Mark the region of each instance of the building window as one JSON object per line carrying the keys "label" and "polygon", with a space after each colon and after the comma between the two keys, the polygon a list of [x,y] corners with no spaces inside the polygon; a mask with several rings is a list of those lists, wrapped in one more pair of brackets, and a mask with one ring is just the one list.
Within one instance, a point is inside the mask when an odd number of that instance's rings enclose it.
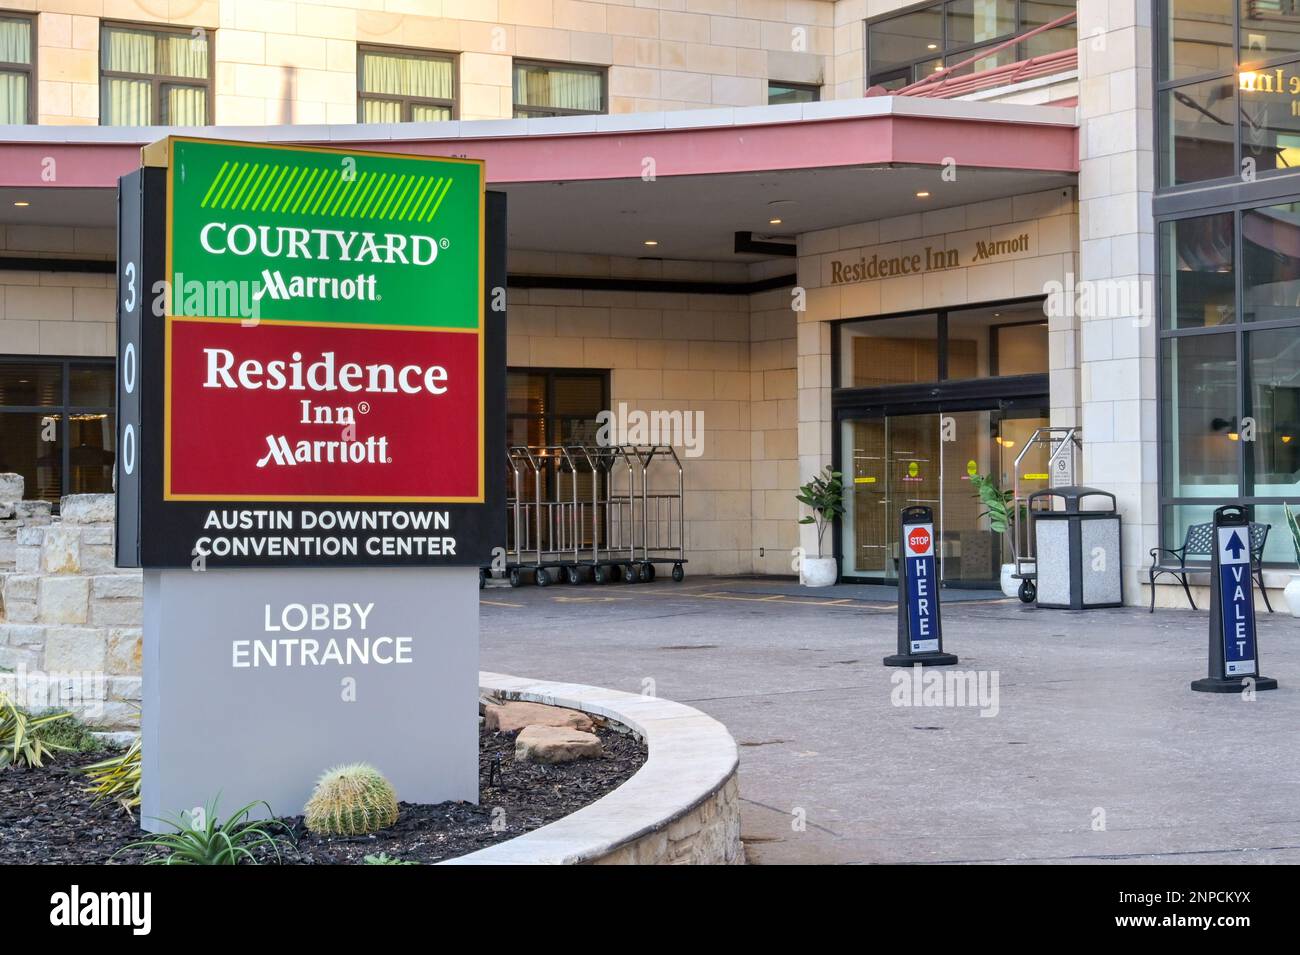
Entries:
{"label": "building window", "polygon": [[607,373],[600,371],[533,369],[510,369],[507,375],[507,437],[509,446],[597,445],[598,414],[609,407]]}
{"label": "building window", "polygon": [[767,101],[769,105],[784,104],[793,104],[818,102],[820,97],[820,87],[815,84],[807,84],[791,83],[768,81]]}
{"label": "building window", "polygon": [[434,122],[453,119],[455,114],[455,61],[451,55],[431,54],[391,48],[359,47],[357,68],[358,84],[358,123]]}
{"label": "building window", "polygon": [[1159,4],[1157,73],[1158,139],[1158,187],[1166,188],[1204,182],[1243,179],[1295,171],[1300,165],[1300,110],[1296,106],[1300,90],[1300,9],[1293,0],[1233,3],[1226,0],[1164,0]]}
{"label": "building window", "polygon": [[520,61],[515,60],[513,72],[514,118],[606,113],[607,109],[606,100],[606,72],[603,68],[575,66],[564,64]]}
{"label": "building window", "polygon": [[112,126],[165,125],[196,126],[212,123],[211,50],[207,31],[200,29],[156,27],[152,28],[104,23],[101,30],[101,124]]}
{"label": "building window", "polygon": [[111,493],[115,455],[114,389],[115,385],[114,363],[110,360],[34,360],[29,357],[0,357],[0,472],[18,473],[25,479],[25,498],[56,503],[67,493]]}
{"label": "building window", "polygon": [[993,48],[1015,36],[1051,22],[1075,10],[1075,3],[1044,0],[949,0],[912,7],[867,22],[867,87],[878,86],[889,90],[898,89],[977,56],[985,48],[989,52],[961,68],[955,75],[981,71],[1076,46],[1076,30],[1073,21],[997,51]]}
{"label": "building window", "polygon": [[35,98],[34,70],[35,28],[33,18],[25,15],[0,13],[0,125],[32,123],[36,121],[34,104]]}
{"label": "building window", "polygon": [[1025,302],[947,310],[935,313],[868,319],[843,323],[838,326],[839,388],[878,388],[931,382],[975,380],[1014,375],[1045,374],[1049,371],[1047,322],[1042,299]]}
{"label": "building window", "polygon": [[1162,222],[1158,225],[1161,303],[1160,344],[1161,512],[1165,546],[1178,546],[1189,524],[1208,521],[1215,507],[1231,502],[1251,506],[1255,520],[1274,525],[1265,556],[1271,562],[1294,562],[1281,504],[1300,500],[1300,311],[1300,201],[1278,204],[1243,206],[1231,211],[1192,215]]}

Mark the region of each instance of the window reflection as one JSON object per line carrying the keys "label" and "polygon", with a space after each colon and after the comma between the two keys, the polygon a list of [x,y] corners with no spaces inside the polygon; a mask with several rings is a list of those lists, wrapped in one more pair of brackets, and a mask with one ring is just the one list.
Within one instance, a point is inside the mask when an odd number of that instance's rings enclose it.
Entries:
{"label": "window reflection", "polygon": [[1241,0],[1240,61],[1243,65],[1272,60],[1292,54],[1300,53],[1300,6],[1293,0]]}
{"label": "window reflection", "polygon": [[1300,202],[1244,211],[1242,218],[1244,270],[1243,304],[1245,321],[1270,321],[1296,318],[1300,300]]}
{"label": "window reflection", "polygon": [[1233,270],[1234,236],[1232,212],[1163,223],[1162,232],[1163,250],[1167,260],[1163,275],[1165,310],[1164,327],[1177,329],[1203,327],[1231,323],[1235,318],[1235,286]]}
{"label": "window reflection", "polygon": [[1254,437],[1247,447],[1253,487],[1247,492],[1264,497],[1294,497],[1300,489],[1300,337],[1294,328],[1251,331],[1246,336],[1248,375],[1246,412],[1254,421]]}
{"label": "window reflection", "polygon": [[1232,78],[1223,78],[1189,85],[1166,91],[1161,96],[1163,132],[1161,146],[1161,185],[1167,186],[1209,179],[1224,178],[1235,174],[1234,141],[1234,87]]}
{"label": "window reflection", "polygon": [[1237,369],[1235,335],[1230,333],[1165,339],[1161,356],[1164,364],[1162,405],[1163,419],[1163,456],[1165,471],[1165,494],[1177,497],[1234,497],[1238,492],[1238,454],[1240,434],[1236,413]]}

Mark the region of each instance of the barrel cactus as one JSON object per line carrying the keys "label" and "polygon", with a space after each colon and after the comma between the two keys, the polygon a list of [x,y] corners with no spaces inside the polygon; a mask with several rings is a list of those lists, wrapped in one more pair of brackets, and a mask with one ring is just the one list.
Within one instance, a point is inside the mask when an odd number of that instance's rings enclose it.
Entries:
{"label": "barrel cactus", "polygon": [[353,836],[374,832],[393,824],[399,816],[398,803],[392,786],[377,769],[363,763],[335,767],[322,776],[304,810],[305,824],[310,831],[319,835]]}

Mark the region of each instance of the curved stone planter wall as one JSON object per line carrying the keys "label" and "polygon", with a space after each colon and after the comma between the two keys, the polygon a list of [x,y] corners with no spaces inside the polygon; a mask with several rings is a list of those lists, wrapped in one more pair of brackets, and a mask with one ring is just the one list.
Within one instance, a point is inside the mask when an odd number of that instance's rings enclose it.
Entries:
{"label": "curved stone planter wall", "polygon": [[508,698],[575,708],[628,726],[645,740],[649,753],[648,761],[631,779],[605,797],[564,818],[519,837],[452,860],[444,864],[743,864],[737,784],[738,749],[723,724],[692,708],[670,701],[582,685],[546,682],[484,672],[479,675],[482,693]]}

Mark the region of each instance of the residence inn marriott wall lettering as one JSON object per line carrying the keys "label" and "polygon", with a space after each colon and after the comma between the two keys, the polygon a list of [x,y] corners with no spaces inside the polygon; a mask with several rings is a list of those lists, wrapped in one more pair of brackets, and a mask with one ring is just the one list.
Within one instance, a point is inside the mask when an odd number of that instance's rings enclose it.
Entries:
{"label": "residence inn marriott wall lettering", "polygon": [[889,247],[863,251],[856,257],[829,256],[829,284],[836,285],[915,275],[963,267],[1025,254],[1033,254],[1030,232],[1021,232],[1009,238],[991,239],[972,239],[966,247],[945,248],[925,243],[918,250],[899,253],[897,243]]}
{"label": "residence inn marriott wall lettering", "polygon": [[[128,491],[137,480],[143,515],[122,522],[121,562],[154,566],[294,564],[304,560],[345,565],[397,562],[482,565],[497,516],[488,479],[497,451],[484,441],[489,389],[485,376],[485,191],[481,162],[173,138],[146,148],[146,166],[160,165],[167,211],[164,235],[140,235],[138,252],[124,245],[125,273],[123,368],[139,373],[146,400],[123,388],[123,451],[139,457],[143,473],[121,475]],[[129,307],[136,294],[151,306],[137,328]],[[150,262],[161,244],[162,263]]]}

